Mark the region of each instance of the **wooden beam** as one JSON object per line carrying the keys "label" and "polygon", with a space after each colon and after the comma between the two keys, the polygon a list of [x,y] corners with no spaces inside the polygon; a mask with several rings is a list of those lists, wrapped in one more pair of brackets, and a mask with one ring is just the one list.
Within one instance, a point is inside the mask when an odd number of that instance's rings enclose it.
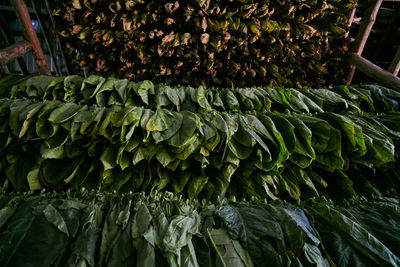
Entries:
{"label": "wooden beam", "polygon": [[[68,60],[65,54],[65,46],[57,33],[56,38],[60,48],[61,55],[65,64],[67,75],[70,75],[72,70],[72,69]],[[45,0],[46,6],[48,10],[48,14],[49,14],[51,22],[53,27],[56,27],[55,21],[53,15],[52,16],[52,11],[50,3],[48,0]]]}
{"label": "wooden beam", "polygon": [[397,50],[396,54],[389,68],[389,71],[394,74],[393,75],[397,76],[400,70],[400,45]]}
{"label": "wooden beam", "polygon": [[[0,30],[2,33],[8,46],[14,43],[15,42],[12,34],[8,28],[7,25],[7,23],[4,16],[2,12],[0,10]],[[29,73],[25,63],[21,56],[16,59],[21,70],[24,75],[25,73],[25,75]]]}
{"label": "wooden beam", "polygon": [[10,46],[0,50],[0,61],[4,63],[7,63],[13,60],[14,60],[28,52],[32,49],[32,45],[27,41],[24,40],[14,44]]}
{"label": "wooden beam", "polygon": [[57,60],[56,58],[49,40],[48,33],[45,27],[45,25],[43,21],[42,15],[40,12],[40,11],[35,2],[35,0],[31,0],[32,6],[34,10],[40,26],[42,30],[45,42],[48,49],[50,55],[53,60],[56,72],[58,76],[60,76],[60,72],[57,64]]}
{"label": "wooden beam", "polygon": [[24,34],[25,38],[31,43],[32,47],[33,54],[36,60],[40,73],[47,75],[51,75],[51,72],[45,58],[38,39],[35,31],[32,25],[32,22],[29,15],[26,4],[23,0],[11,0],[16,12],[18,18],[24,30]]}
{"label": "wooden beam", "polygon": [[[4,5],[0,5],[0,11],[3,11],[15,13],[15,10],[13,6]],[[34,10],[33,9],[28,7],[27,9],[29,13],[34,14]],[[45,9],[41,9],[41,13],[46,14],[47,14],[47,10]]]}
{"label": "wooden beam", "polygon": [[377,14],[382,3],[382,0],[377,0],[374,5],[369,8],[365,13],[362,18],[362,22],[355,41],[353,50],[356,54],[361,55],[365,46],[367,40],[374,24],[375,23]]}
{"label": "wooden beam", "polygon": [[355,53],[350,53],[347,58],[347,62],[357,67],[361,71],[368,76],[381,84],[392,88],[400,92],[400,78],[396,77],[391,73],[383,69],[357,54]]}
{"label": "wooden beam", "polygon": [[[382,3],[382,0],[376,0],[375,4],[368,9],[365,13],[362,18],[361,24],[355,40],[353,50],[357,55],[361,56],[362,53],[374,23],[375,23],[376,17],[380,7]],[[347,84],[351,84],[353,78],[356,70],[355,66],[351,66],[347,81]]]}

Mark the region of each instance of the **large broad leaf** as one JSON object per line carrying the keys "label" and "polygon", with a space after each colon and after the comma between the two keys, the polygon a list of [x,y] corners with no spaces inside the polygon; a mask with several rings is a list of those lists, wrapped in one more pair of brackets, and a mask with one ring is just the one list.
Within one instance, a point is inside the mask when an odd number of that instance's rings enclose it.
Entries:
{"label": "large broad leaf", "polygon": [[289,102],[290,102],[293,109],[300,112],[305,111],[308,113],[310,109],[315,111],[318,112],[323,112],[322,108],[316,103],[305,95],[298,91],[298,90],[293,89],[289,89],[285,91],[285,95]]}
{"label": "large broad leaf", "polygon": [[73,103],[65,103],[67,104],[62,104],[59,108],[55,109],[50,115],[48,120],[53,123],[63,123],[73,118],[83,107]]}
{"label": "large broad leaf", "polygon": [[177,262],[180,262],[181,250],[182,248],[191,243],[191,239],[193,235],[198,234],[200,229],[201,217],[195,210],[188,215],[180,214],[174,217],[170,222],[164,236],[163,241],[163,245],[166,251],[173,254],[177,256]]}
{"label": "large broad leaf", "polygon": [[293,117],[285,117],[294,127],[295,134],[296,140],[295,138],[293,153],[289,159],[300,167],[304,168],[310,165],[315,158],[315,152],[312,146],[312,132],[300,119]]}
{"label": "large broad leaf", "polygon": [[367,149],[366,157],[370,159],[374,165],[378,166],[382,166],[390,162],[395,162],[394,152],[395,154],[395,147],[392,140],[382,132],[378,130],[372,125],[365,120],[359,117],[352,116],[352,119],[363,128],[363,132],[366,145]]}
{"label": "large broad leaf", "polygon": [[[61,258],[64,250],[66,249],[68,244],[67,237],[64,233],[59,230],[43,216],[35,216],[32,212],[32,208],[36,206],[36,201],[26,201],[19,209],[10,220],[7,226],[7,230],[0,234],[0,248],[1,246],[0,261],[1,265],[6,266],[20,266],[26,264],[28,256],[29,258],[29,263],[38,266],[47,266],[54,265],[59,257]],[[42,234],[44,230],[46,234]]]}
{"label": "large broad leaf", "polygon": [[24,155],[20,155],[16,160],[16,161],[8,165],[5,169],[5,175],[8,181],[11,182],[12,186],[17,190],[24,190],[28,189],[28,184],[27,177],[28,179],[28,174],[35,166],[35,162],[31,160],[33,159]]}
{"label": "large broad leaf", "polygon": [[180,148],[184,143],[185,144],[189,139],[193,137],[193,135],[199,124],[199,121],[198,116],[193,113],[187,111],[183,111],[179,113],[182,114],[182,123],[178,131],[173,134],[167,141],[168,144],[174,147]]}
{"label": "large broad leaf", "polygon": [[21,138],[29,131],[27,130],[34,130],[30,126],[34,121],[35,123],[36,116],[35,116],[41,109],[45,104],[46,103],[41,102],[39,103],[34,103],[30,105],[25,108],[24,112],[21,112],[19,116],[20,121],[23,121],[22,127],[18,137]]}
{"label": "large broad leaf", "polygon": [[196,99],[199,106],[207,110],[213,109],[212,108],[207,99],[206,94],[206,89],[202,86],[200,86],[196,91]]}
{"label": "large broad leaf", "polygon": [[358,223],[350,218],[341,213],[333,207],[326,205],[320,205],[316,204],[309,208],[311,208],[312,213],[320,219],[324,221],[326,225],[333,228],[356,249],[365,256],[369,258],[377,264],[384,266],[396,266],[400,264],[400,259],[396,256],[383,244],[374,236]]}
{"label": "large broad leaf", "polygon": [[243,205],[233,206],[229,205],[223,206],[217,211],[218,216],[222,219],[225,226],[228,232],[233,239],[239,239],[242,243],[249,253],[252,259],[257,265],[262,266],[267,261],[275,266],[284,266],[286,261],[285,257],[282,255],[267,241],[260,240],[261,236],[274,240],[280,249],[284,247],[284,235],[281,227],[274,217],[261,207],[251,206],[246,207]]}
{"label": "large broad leaf", "polygon": [[10,96],[12,87],[17,84],[19,84],[21,83],[30,77],[29,75],[26,76],[13,74],[0,79],[0,98],[6,98]]}
{"label": "large broad leaf", "polygon": [[208,230],[208,234],[211,241],[217,254],[218,259],[216,264],[219,266],[223,266],[228,267],[226,266],[239,267],[252,267],[253,265],[252,261],[247,251],[243,249],[239,242],[236,240],[232,240],[227,233],[225,229],[221,228],[222,229],[216,229]]}
{"label": "large broad leaf", "polygon": [[19,136],[22,126],[22,123],[20,119],[19,118],[20,112],[21,114],[30,103],[28,102],[30,101],[15,101],[10,107],[10,113],[9,124],[11,131],[15,136]]}
{"label": "large broad leaf", "polygon": [[159,131],[154,131],[152,132],[152,136],[156,143],[158,143],[171,138],[172,137],[179,131],[182,125],[183,120],[184,116],[180,113],[175,113],[175,119],[171,125],[165,130],[161,132]]}
{"label": "large broad leaf", "polygon": [[312,132],[312,146],[316,152],[316,161],[322,164],[327,166],[331,170],[338,169],[342,169],[345,163],[342,157],[342,137],[341,132],[337,129],[333,127],[327,122],[323,120],[314,117],[306,116],[300,116],[303,123],[305,123]]}
{"label": "large broad leaf", "polygon": [[90,76],[84,79],[82,83],[81,89],[81,93],[82,93],[84,99],[90,99],[93,95],[94,91],[99,89],[106,80],[105,78],[95,75],[90,75]]}
{"label": "large broad leaf", "polygon": [[153,132],[154,131],[160,131],[158,132],[164,131],[170,127],[173,123],[174,122],[176,117],[175,114],[167,110],[161,109],[163,108],[158,108],[154,114],[149,120],[146,125],[146,130]]}

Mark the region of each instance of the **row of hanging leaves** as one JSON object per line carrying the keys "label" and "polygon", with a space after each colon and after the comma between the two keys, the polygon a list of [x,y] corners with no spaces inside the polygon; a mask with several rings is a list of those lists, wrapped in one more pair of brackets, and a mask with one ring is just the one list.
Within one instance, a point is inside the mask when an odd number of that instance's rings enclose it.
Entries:
{"label": "row of hanging leaves", "polygon": [[[365,97],[365,89],[342,87],[343,96],[326,89],[309,91],[309,97],[295,89],[273,89],[239,88],[225,91],[154,86],[149,82],[129,83],[125,80],[106,79],[94,76],[85,80],[76,75],[64,78],[45,78],[40,76],[25,80],[13,87],[8,87],[8,95],[22,94],[34,98],[40,98],[46,95],[64,97],[73,95],[83,101],[94,102],[89,105],[80,105],[70,102],[63,103],[57,100],[0,99],[0,146],[2,182],[16,189],[63,189],[69,186],[101,189],[152,193],[167,190],[194,199],[201,196],[207,199],[215,199],[219,197],[289,199],[297,201],[322,194],[334,199],[348,199],[355,196],[357,192],[375,194],[396,189],[399,130],[396,93],[389,89],[372,85],[363,87],[375,88],[376,93]],[[325,104],[329,108],[348,107],[348,111],[341,114],[321,110]],[[76,91],[63,88],[64,84],[79,78]],[[393,112],[384,114],[362,112],[363,107],[372,111],[377,107]],[[119,104],[106,107],[100,103],[109,103],[110,99],[118,99],[113,93],[119,97]],[[146,99],[153,95],[156,104],[146,106]],[[212,101],[220,91],[224,93],[217,102]],[[313,95],[320,96],[321,102],[311,100]],[[303,110],[315,112],[304,114],[294,112]],[[285,114],[275,111],[286,107]],[[89,84],[95,77],[98,83]],[[272,112],[266,107],[277,107]],[[110,80],[115,87],[110,88]]]}
{"label": "row of hanging leaves", "polygon": [[178,266],[187,267],[206,266],[247,267],[271,265],[276,266],[400,266],[400,220],[399,201],[393,198],[378,198],[369,202],[361,201],[356,205],[341,207],[322,201],[310,201],[301,207],[279,202],[265,204],[249,202],[211,204],[206,202],[186,201],[170,193],[158,194],[152,197],[141,194],[100,194],[84,191],[79,194],[8,194],[0,193],[0,265],[5,266],[19,266],[28,262],[36,266]]}
{"label": "row of hanging leaves", "polygon": [[116,1],[88,1],[84,0],[64,1],[55,1],[53,14],[56,19],[57,28],[55,32],[66,42],[67,52],[79,70],[83,69],[86,73],[129,78],[135,81],[148,79],[158,83],[189,85],[247,86],[265,84],[293,87],[318,87],[329,84],[342,82],[344,75],[341,61],[347,48],[346,30],[348,17],[355,4],[355,0],[294,1],[290,0],[275,1],[263,0],[219,1],[201,0],[161,2],[136,0]]}

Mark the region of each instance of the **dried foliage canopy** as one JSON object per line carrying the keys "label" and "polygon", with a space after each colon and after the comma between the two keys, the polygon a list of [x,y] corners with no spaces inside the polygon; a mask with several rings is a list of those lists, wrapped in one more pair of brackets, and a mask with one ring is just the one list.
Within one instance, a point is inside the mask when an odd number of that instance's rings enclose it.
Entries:
{"label": "dried foliage canopy", "polygon": [[129,78],[134,81],[149,79],[156,83],[201,85],[214,86],[245,86],[267,84],[291,87],[317,87],[340,82],[343,76],[343,68],[340,62],[344,52],[347,48],[347,41],[344,37],[346,31],[347,18],[354,5],[355,0],[308,0],[304,1],[284,0],[276,1],[262,0],[212,1],[208,0],[170,1],[151,1],[135,0],[117,1],[85,0],[61,1],[57,0],[54,4],[55,8],[54,13],[58,26],[57,33],[67,42],[67,51],[74,63],[88,73]]}

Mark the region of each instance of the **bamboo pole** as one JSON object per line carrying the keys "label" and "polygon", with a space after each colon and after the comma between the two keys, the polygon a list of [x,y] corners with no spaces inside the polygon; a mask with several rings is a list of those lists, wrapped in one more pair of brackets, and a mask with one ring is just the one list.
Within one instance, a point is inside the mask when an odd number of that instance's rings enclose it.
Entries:
{"label": "bamboo pole", "polygon": [[348,37],[350,32],[350,28],[353,23],[356,11],[356,7],[355,9],[354,7],[350,14],[348,23],[347,27],[348,25],[349,29],[346,33],[344,37],[346,38]]}
{"label": "bamboo pole", "polygon": [[16,12],[18,18],[22,26],[25,38],[31,43],[32,47],[33,54],[36,60],[40,73],[47,75],[51,75],[51,72],[48,66],[47,62],[45,58],[38,39],[32,24],[25,2],[22,0],[11,0]]}
{"label": "bamboo pole", "polygon": [[398,48],[395,56],[392,62],[390,68],[389,66],[389,70],[393,75],[397,76],[400,70],[400,45],[399,48]]}
{"label": "bamboo pole", "polygon": [[[11,33],[7,27],[7,24],[4,17],[3,13],[0,10],[0,31],[1,31],[3,35],[7,45],[10,45],[15,42]],[[28,70],[25,63],[22,58],[23,57],[18,57],[16,60],[22,72],[22,74],[28,74]]]}
{"label": "bamboo pole", "polygon": [[[375,22],[377,14],[381,5],[383,0],[376,0],[375,4],[368,9],[363,16],[361,24],[356,38],[354,43],[354,47],[353,49],[354,53],[360,56],[361,56],[362,53],[372,28]],[[351,69],[348,76],[347,83],[347,84],[351,84],[356,68],[355,66],[351,66]]]}
{"label": "bamboo pole", "polygon": [[[65,47],[63,43],[60,39],[58,35],[56,35],[56,41],[58,42],[60,49],[61,55],[65,64],[67,75],[69,75],[73,72],[71,72],[71,67],[67,58],[65,54]],[[45,0],[46,5],[50,18],[53,27],[55,27],[56,26],[54,18],[52,14],[50,3],[48,0]]]}
{"label": "bamboo pole", "polygon": [[43,21],[43,18],[38,7],[37,6],[35,2],[35,0],[31,0],[32,6],[34,10],[36,16],[38,20],[40,26],[43,32],[43,36],[50,55],[54,63],[55,69],[58,76],[60,76],[60,72],[57,64],[57,60],[55,56],[51,45],[48,37],[48,33],[46,29],[45,30],[45,25]]}
{"label": "bamboo pole", "polygon": [[366,59],[355,53],[350,53],[347,58],[347,61],[351,64],[355,66],[361,71],[365,74],[372,78],[383,85],[390,87],[400,92],[400,79],[388,71],[385,70],[374,64]]}

